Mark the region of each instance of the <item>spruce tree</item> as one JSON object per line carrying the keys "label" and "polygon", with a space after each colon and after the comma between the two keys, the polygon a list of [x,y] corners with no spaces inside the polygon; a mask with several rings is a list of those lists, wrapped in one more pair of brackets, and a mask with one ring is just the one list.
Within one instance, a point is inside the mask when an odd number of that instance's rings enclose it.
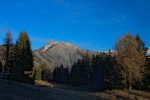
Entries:
{"label": "spruce tree", "polygon": [[83,60],[80,60],[79,58],[78,62],[73,64],[72,67],[70,74],[70,80],[72,85],[74,85],[78,86],[83,85],[83,74],[84,70],[82,70],[82,66],[83,68],[82,63]]}
{"label": "spruce tree", "polygon": [[145,56],[146,56],[146,60],[145,64],[146,68],[146,72],[145,76],[146,76],[143,82],[141,80],[140,84],[138,84],[140,83],[136,84],[136,88],[137,86],[139,90],[139,87],[141,90],[141,84],[142,86],[144,81],[144,87],[146,88],[148,84],[149,86],[150,82],[150,61],[147,55],[147,51],[148,49],[149,48],[145,47],[145,43],[144,42],[140,37],[138,34],[135,38],[138,44],[138,51],[142,50]]}
{"label": "spruce tree", "polygon": [[[137,48],[139,53],[140,52],[142,51],[145,56],[147,60],[145,61],[145,65],[143,65],[147,67],[146,68],[145,76],[150,76],[148,75],[149,73],[148,62],[148,58],[146,56],[148,48],[146,46],[145,48],[145,43],[144,42],[139,35],[136,35],[135,38],[136,39],[138,48]],[[137,87],[135,88],[141,89],[143,86],[143,81],[139,81],[141,82],[137,82],[135,86]],[[147,78],[148,80],[148,77],[144,78],[146,79]],[[145,81],[145,80],[144,79],[144,81]]]}
{"label": "spruce tree", "polygon": [[143,42],[139,35],[136,35],[135,38],[136,39],[138,48],[137,47],[138,51],[141,51],[142,50],[145,55],[146,55],[148,48],[146,47],[145,46],[144,40]]}
{"label": "spruce tree", "polygon": [[28,74],[30,70],[31,71],[32,71],[33,65],[33,57],[31,47],[30,41],[28,36],[27,32],[21,32],[18,39],[16,43],[15,50],[15,65],[13,69],[14,78],[19,81],[25,82],[29,82],[31,79]]}

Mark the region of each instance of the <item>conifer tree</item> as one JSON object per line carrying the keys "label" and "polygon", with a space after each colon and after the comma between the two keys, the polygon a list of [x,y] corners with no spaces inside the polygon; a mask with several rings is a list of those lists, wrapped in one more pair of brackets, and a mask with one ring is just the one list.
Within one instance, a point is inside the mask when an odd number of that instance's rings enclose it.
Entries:
{"label": "conifer tree", "polygon": [[70,80],[72,85],[78,85],[76,86],[80,85],[83,85],[83,74],[84,70],[82,70],[82,66],[83,68],[82,63],[83,60],[78,60],[78,62],[73,64],[72,67],[70,74]]}
{"label": "conifer tree", "polygon": [[139,35],[136,35],[135,38],[136,39],[138,48],[137,47],[138,51],[141,51],[141,49],[146,56],[146,54],[148,49],[149,48],[145,47],[145,44],[142,40]]}
{"label": "conifer tree", "polygon": [[102,63],[102,58],[101,54],[98,53],[95,57],[94,55],[92,59],[92,63],[91,67],[92,65],[91,76],[91,83],[92,81],[91,86],[91,90],[97,91],[97,90],[101,89],[103,83],[102,82],[102,66],[103,68]]}
{"label": "conifer tree", "polygon": [[53,72],[53,78],[55,82],[68,83],[69,81],[69,68],[64,68],[63,65],[59,65],[61,66],[55,68]]}
{"label": "conifer tree", "polygon": [[117,55],[118,60],[120,65],[120,75],[122,75],[122,82],[127,86],[129,86],[129,89],[132,89],[132,85],[136,82],[143,80],[144,76],[143,78],[145,71],[145,66],[144,68],[145,62],[145,55],[144,55],[142,50],[138,50],[138,44],[136,40],[132,35],[132,34],[128,33],[130,34],[128,34],[123,38],[118,41],[116,45]]}
{"label": "conifer tree", "polygon": [[12,57],[11,59],[11,55],[12,41],[12,34],[9,32],[8,32],[5,39],[6,52],[5,53],[5,65],[4,72],[5,72],[9,73],[11,69],[12,65],[11,67],[12,64],[11,63]]}
{"label": "conifer tree", "polygon": [[[138,50],[143,50],[144,55],[146,56],[146,60],[145,64],[146,68],[146,72],[145,76],[146,76],[144,80],[144,82],[145,86],[150,84],[150,61],[147,55],[147,51],[148,49],[149,48],[145,47],[145,43],[143,41],[138,34],[135,38],[138,44]],[[140,87],[141,89],[141,85],[139,85],[138,88]],[[142,84],[144,83],[142,82],[141,82]]]}
{"label": "conifer tree", "polygon": [[5,64],[3,68],[3,72],[7,74],[4,75],[8,76],[4,78],[7,78],[11,83],[12,73],[12,68],[14,65],[14,55],[15,57],[14,53],[14,49],[12,41],[12,35],[9,31],[6,35],[5,42],[4,46],[6,47],[5,58]]}
{"label": "conifer tree", "polygon": [[15,75],[14,78],[19,81],[28,82],[30,82],[28,81],[32,78],[29,78],[29,75],[25,75],[25,71],[26,72],[32,71],[33,65],[33,57],[31,47],[30,41],[28,36],[27,32],[21,32],[18,39],[16,43],[15,50],[15,65],[13,69],[13,74]]}

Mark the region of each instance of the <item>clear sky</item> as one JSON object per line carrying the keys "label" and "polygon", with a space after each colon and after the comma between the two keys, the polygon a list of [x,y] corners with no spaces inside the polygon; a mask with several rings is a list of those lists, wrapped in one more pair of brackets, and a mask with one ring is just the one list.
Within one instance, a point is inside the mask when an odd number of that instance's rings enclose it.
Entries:
{"label": "clear sky", "polygon": [[150,0],[0,0],[0,43],[2,43],[6,32],[9,30],[13,33],[14,41],[15,41],[20,31],[28,31],[29,35],[32,42],[32,48],[37,49],[47,44],[49,40],[63,41],[70,42],[79,46],[86,49],[95,50],[106,50],[113,48],[116,41],[124,35],[125,33],[130,32],[134,34],[134,35],[139,34],[145,42],[147,46],[150,46]]}

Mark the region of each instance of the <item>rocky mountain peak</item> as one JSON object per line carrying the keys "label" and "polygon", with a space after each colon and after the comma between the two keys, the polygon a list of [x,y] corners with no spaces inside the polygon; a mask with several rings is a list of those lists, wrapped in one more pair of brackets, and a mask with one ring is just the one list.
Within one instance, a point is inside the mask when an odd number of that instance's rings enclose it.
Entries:
{"label": "rocky mountain peak", "polygon": [[42,52],[44,52],[50,48],[51,47],[59,43],[53,40],[50,40],[48,44],[42,49]]}
{"label": "rocky mountain peak", "polygon": [[33,63],[38,64],[46,63],[49,67],[50,68],[52,69],[61,65],[64,65],[64,67],[71,67],[71,65],[78,61],[79,58],[80,60],[85,52],[86,51],[77,46],[73,44],[66,42],[58,42],[51,40],[48,44],[41,48],[41,49],[34,51],[34,56],[35,60],[34,60],[35,62]]}
{"label": "rocky mountain peak", "polygon": [[149,55],[150,57],[150,48],[149,46],[147,53],[147,55]]}
{"label": "rocky mountain peak", "polygon": [[40,49],[42,52],[46,52],[48,49],[53,47],[54,46],[62,46],[70,48],[70,47],[74,49],[78,49],[81,48],[77,46],[68,42],[58,42],[54,40],[50,40],[48,44]]}

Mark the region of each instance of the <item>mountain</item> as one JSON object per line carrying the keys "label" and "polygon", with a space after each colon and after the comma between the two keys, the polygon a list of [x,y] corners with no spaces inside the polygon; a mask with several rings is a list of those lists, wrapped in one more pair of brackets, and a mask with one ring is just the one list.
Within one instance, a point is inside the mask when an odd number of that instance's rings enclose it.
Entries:
{"label": "mountain", "polygon": [[[50,41],[47,45],[37,50],[33,51],[34,57],[34,62],[35,66],[37,65],[46,63],[47,64],[49,68],[53,70],[54,68],[59,66],[63,64],[65,68],[66,67],[71,67],[71,65],[72,65],[76,62],[77,62],[78,59],[82,59],[83,55],[85,54],[87,50],[82,49],[79,47],[70,43],[66,42],[62,42]],[[5,47],[4,46],[0,46],[0,64],[4,65],[4,57],[3,55],[5,51]],[[92,55],[97,53],[98,52],[91,51],[89,51],[91,54]],[[150,55],[150,49],[149,47],[147,54],[149,57]],[[109,52],[107,51],[105,52],[103,53],[105,53]],[[103,52],[101,51],[100,51],[99,52]],[[111,52],[113,52],[112,50]]]}
{"label": "mountain", "polygon": [[50,41],[47,45],[39,49],[40,50],[35,50],[34,53],[34,60],[35,65],[42,64],[42,63],[46,63],[49,67],[49,68],[54,69],[54,68],[59,66],[63,64],[65,68],[66,67],[71,67],[71,65],[72,65],[76,62],[77,62],[78,59],[82,59],[83,56],[86,51],[77,46],[74,45],[70,43],[64,42],[62,42]]}
{"label": "mountain", "polygon": [[[37,65],[45,64],[45,63],[47,64],[49,68],[53,70],[54,68],[59,66],[62,65],[65,67],[67,67],[71,68],[71,67],[74,63],[78,61],[78,59],[82,59],[83,55],[85,54],[87,50],[82,49],[79,47],[70,43],[66,42],[61,42],[51,41],[45,46],[40,48],[40,49],[33,51],[34,59],[34,63],[35,67]],[[6,48],[4,46],[0,46],[0,64],[4,65],[4,61],[5,57],[4,55]],[[96,53],[97,52],[90,51],[88,51],[92,54]]]}
{"label": "mountain", "polygon": [[150,46],[147,52],[147,55],[150,56]]}

